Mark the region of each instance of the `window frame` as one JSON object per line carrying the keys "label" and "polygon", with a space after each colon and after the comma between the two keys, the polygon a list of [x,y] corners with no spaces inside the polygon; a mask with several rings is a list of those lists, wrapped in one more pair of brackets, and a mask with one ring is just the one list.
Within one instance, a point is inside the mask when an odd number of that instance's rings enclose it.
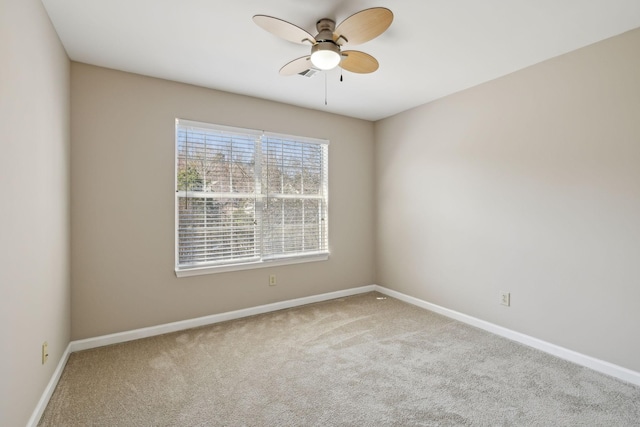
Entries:
{"label": "window frame", "polygon": [[[175,252],[174,270],[177,277],[184,277],[287,265],[328,260],[330,255],[329,235],[328,148],[330,141],[326,139],[304,137],[244,128],[235,127],[175,118],[174,158],[174,188],[175,192],[174,201],[174,248]],[[261,141],[255,143],[261,147],[255,152],[260,159],[260,165],[255,166],[254,179],[261,184],[255,189],[256,195],[256,214],[260,244],[258,260],[239,262],[225,262],[219,263],[213,262],[190,265],[181,265],[179,260],[180,236],[180,220],[179,205],[181,198],[178,186],[179,161],[179,130],[183,127],[189,127],[254,136]],[[314,252],[290,255],[272,255],[265,259],[264,249],[262,241],[265,235],[265,224],[263,215],[266,210],[265,202],[268,198],[263,189],[263,177],[260,171],[266,161],[263,157],[262,148],[265,143],[262,138],[280,138],[290,141],[320,145],[327,147],[322,151],[321,198],[324,205],[323,234],[325,250]],[[294,199],[305,200],[301,196]]]}

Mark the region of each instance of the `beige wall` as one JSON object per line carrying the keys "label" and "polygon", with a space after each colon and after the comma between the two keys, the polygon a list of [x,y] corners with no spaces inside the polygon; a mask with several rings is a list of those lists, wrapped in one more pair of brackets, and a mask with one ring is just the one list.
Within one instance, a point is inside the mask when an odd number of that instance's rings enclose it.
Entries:
{"label": "beige wall", "polygon": [[[384,286],[640,372],[640,341],[637,337],[640,318],[640,31],[635,30],[376,123],[377,227],[377,282]],[[505,307],[498,304],[498,291],[511,291],[512,307]]]}
{"label": "beige wall", "polygon": [[[0,0],[0,146],[0,181],[3,185],[0,203],[0,328],[0,426],[21,426],[26,424],[69,342],[70,316],[69,235],[69,61],[39,0],[8,1]],[[50,358],[46,365],[41,365],[41,345],[46,340],[49,344]]]}
{"label": "beige wall", "polygon": [[[72,339],[79,339],[229,311],[284,300],[372,284],[374,268],[373,177],[373,123],[236,95],[72,62],[71,94],[72,104],[71,192],[72,196]],[[330,260],[326,261],[177,279],[174,273],[174,121],[176,117],[186,119],[327,139],[331,141],[329,157],[330,179]],[[276,273],[278,286],[268,287],[268,275]]]}

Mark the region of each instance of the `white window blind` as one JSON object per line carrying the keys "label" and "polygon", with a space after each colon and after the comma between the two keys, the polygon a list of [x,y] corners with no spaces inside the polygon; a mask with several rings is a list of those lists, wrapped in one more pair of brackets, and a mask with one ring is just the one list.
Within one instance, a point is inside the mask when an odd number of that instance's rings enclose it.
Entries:
{"label": "white window blind", "polygon": [[298,263],[301,258],[328,255],[328,176],[328,141],[276,134],[181,120],[176,120],[176,273],[204,269],[214,271],[219,267],[236,266],[254,267],[269,262],[291,260]]}

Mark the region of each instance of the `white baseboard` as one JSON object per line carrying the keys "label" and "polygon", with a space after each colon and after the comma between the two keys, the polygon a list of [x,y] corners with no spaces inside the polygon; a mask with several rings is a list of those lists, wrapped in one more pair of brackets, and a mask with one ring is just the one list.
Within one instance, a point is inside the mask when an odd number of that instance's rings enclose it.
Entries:
{"label": "white baseboard", "polygon": [[39,422],[42,415],[47,406],[50,399],[57,385],[68,360],[70,353],[71,353],[69,344],[63,353],[57,366],[38,403],[27,423],[27,427],[36,427]]}
{"label": "white baseboard", "polygon": [[160,335],[213,324],[221,322],[255,315],[338,298],[369,292],[376,290],[375,284],[366,286],[338,291],[268,304],[250,308],[244,309],[165,324],[107,335],[70,342],[71,352],[79,351],[144,338]]}
{"label": "white baseboard", "polygon": [[411,304],[437,313],[484,330],[534,348],[593,370],[619,379],[640,386],[640,373],[614,364],[579,353],[533,337],[508,329],[474,317],[430,303],[378,285],[374,285],[376,291],[386,295]]}
{"label": "white baseboard", "polygon": [[537,349],[558,357],[636,385],[640,386],[640,373],[635,371],[570,350],[462,313],[439,306],[378,285],[370,285],[360,287],[268,304],[255,307],[144,328],[70,342],[28,423],[26,427],[36,427],[58,383],[70,354],[74,352],[184,330],[255,315],[374,291],[378,292],[408,303],[437,313]]}

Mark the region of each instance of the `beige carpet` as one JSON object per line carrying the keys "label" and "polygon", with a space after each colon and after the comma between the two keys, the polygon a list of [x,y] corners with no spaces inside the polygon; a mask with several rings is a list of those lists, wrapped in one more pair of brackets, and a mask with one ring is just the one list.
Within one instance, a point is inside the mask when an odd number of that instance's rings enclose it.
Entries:
{"label": "beige carpet", "polygon": [[600,374],[436,314],[375,293],[345,298],[72,354],[39,426],[412,426],[496,426],[640,426],[640,388]]}

